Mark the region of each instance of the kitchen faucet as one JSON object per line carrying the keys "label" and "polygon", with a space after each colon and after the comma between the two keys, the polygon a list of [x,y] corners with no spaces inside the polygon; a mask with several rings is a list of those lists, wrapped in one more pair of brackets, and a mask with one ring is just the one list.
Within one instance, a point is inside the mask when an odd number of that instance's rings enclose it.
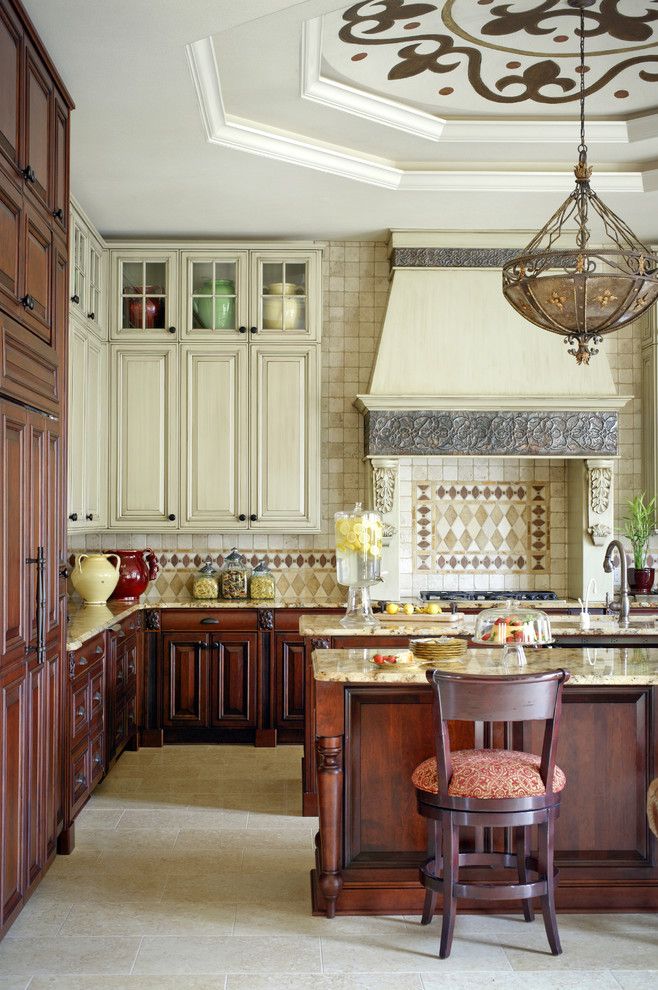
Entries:
{"label": "kitchen faucet", "polygon": [[619,625],[627,629],[629,623],[630,605],[627,571],[627,563],[625,551],[619,540],[612,539],[606,549],[603,566],[605,572],[610,574],[613,570],[612,555],[615,549],[617,549],[620,561],[621,578],[620,591],[619,620]]}

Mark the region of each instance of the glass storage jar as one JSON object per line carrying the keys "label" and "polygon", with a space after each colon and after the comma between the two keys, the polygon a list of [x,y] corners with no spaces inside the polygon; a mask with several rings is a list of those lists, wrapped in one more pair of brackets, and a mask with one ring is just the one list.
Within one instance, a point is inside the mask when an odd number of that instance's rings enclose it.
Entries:
{"label": "glass storage jar", "polygon": [[247,598],[248,590],[248,576],[249,570],[244,558],[234,547],[231,552],[227,555],[221,575],[221,592],[224,599],[234,600]]}
{"label": "glass storage jar", "polygon": [[381,517],[375,512],[363,510],[361,503],[356,503],[353,510],[335,514],[337,583],[348,587],[348,600],[346,614],[340,621],[344,627],[375,626],[375,622],[372,611],[369,588],[381,580],[381,566],[383,527]]}
{"label": "glass storage jar", "polygon": [[194,579],[192,589],[192,595],[195,600],[207,600],[219,598],[219,579],[217,571],[209,556],[205,563],[200,569]]}
{"label": "glass storage jar", "polygon": [[250,598],[257,600],[274,600],[275,596],[275,584],[274,575],[269,569],[266,561],[262,561],[253,570],[250,581]]}
{"label": "glass storage jar", "polygon": [[543,646],[553,642],[550,622],[546,612],[517,605],[510,601],[503,606],[484,609],[476,617],[475,630],[473,641],[481,645],[493,647],[503,647],[509,644],[519,644],[523,646]]}

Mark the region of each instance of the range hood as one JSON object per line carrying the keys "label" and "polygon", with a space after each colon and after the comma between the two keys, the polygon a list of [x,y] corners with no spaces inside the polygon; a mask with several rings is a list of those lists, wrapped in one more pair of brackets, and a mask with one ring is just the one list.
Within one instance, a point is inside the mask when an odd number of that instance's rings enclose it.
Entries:
{"label": "range hood", "polygon": [[618,455],[618,412],[631,396],[618,396],[603,346],[588,366],[577,366],[560,337],[546,332],[523,320],[503,298],[500,266],[524,244],[525,235],[457,234],[394,231],[391,236],[390,251],[392,278],[384,323],[367,393],[357,397],[356,406],[365,416],[365,454],[370,457],[426,456],[609,457]]}

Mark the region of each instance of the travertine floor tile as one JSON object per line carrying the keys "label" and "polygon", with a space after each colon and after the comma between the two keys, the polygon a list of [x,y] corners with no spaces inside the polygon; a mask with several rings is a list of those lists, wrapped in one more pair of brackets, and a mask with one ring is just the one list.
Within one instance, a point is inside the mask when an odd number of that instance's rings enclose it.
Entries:
{"label": "travertine floor tile", "polygon": [[611,973],[604,971],[534,972],[530,971],[522,973],[494,973],[485,975],[476,973],[466,974],[422,974],[424,990],[619,990],[619,986]]}
{"label": "travertine floor tile", "polygon": [[[10,929],[11,937],[18,938],[49,936],[58,934],[70,911],[71,907],[70,903],[60,901],[44,894],[41,887],[35,891],[23,910]],[[1,982],[0,990],[3,990]]]}
{"label": "travertine floor tile", "polygon": [[21,977],[6,977],[0,976],[0,990],[24,990],[28,987],[29,979]]}
{"label": "travertine floor tile", "polygon": [[311,829],[291,828],[263,829],[254,834],[254,830],[242,829],[224,829],[209,831],[201,829],[179,829],[175,843],[174,852],[201,852],[215,849],[281,849],[314,850],[314,841],[315,831]]}
{"label": "travertine floor tile", "polygon": [[312,973],[321,971],[320,943],[316,938],[286,937],[277,938],[254,936],[247,938],[233,936],[224,938],[143,938],[133,970],[134,974],[156,974],[267,973],[274,971],[285,973]]}
{"label": "travertine floor tile", "polygon": [[7,936],[0,945],[0,972],[7,975],[54,974],[129,974],[140,945],[140,938],[128,938],[98,937],[90,938],[72,937],[68,938],[46,937],[20,939]]}
{"label": "travertine floor tile", "polygon": [[342,934],[332,937],[322,936],[323,971],[330,973],[371,972],[430,972],[441,973],[472,970],[489,971],[510,971],[510,964],[504,951],[494,943],[479,942],[475,940],[455,940],[450,958],[439,960],[434,938],[431,943],[405,925],[399,929],[387,928],[378,935],[372,933],[366,941],[358,936]]}
{"label": "travertine floor tile", "polygon": [[227,978],[221,974],[211,976],[138,976],[56,977],[35,977],[28,990],[224,990]]}
{"label": "travertine floor tile", "polygon": [[414,973],[390,975],[379,974],[321,975],[288,975],[280,973],[276,973],[266,976],[257,976],[229,975],[227,983],[227,990],[423,990],[420,975]]}
{"label": "travertine floor tile", "polygon": [[658,955],[658,942],[655,932],[628,932],[618,935],[603,933],[562,929],[561,936],[563,953],[555,958],[550,953],[544,931],[499,935],[499,942],[514,970],[522,971],[550,969],[556,971],[563,969],[576,970],[649,969],[656,966]]}
{"label": "travertine floor tile", "polygon": [[179,904],[172,911],[172,905],[156,901],[127,902],[118,909],[116,904],[103,904],[84,902],[73,906],[61,929],[60,935],[81,935],[92,936],[103,930],[109,935],[138,936],[152,935],[169,936],[199,935],[210,936],[232,935],[234,928],[236,905],[204,902],[197,905],[190,901]]}
{"label": "travertine floor tile", "polygon": [[622,989],[623,990],[654,990],[658,984],[658,962],[654,970],[627,971],[613,970],[613,975]]}

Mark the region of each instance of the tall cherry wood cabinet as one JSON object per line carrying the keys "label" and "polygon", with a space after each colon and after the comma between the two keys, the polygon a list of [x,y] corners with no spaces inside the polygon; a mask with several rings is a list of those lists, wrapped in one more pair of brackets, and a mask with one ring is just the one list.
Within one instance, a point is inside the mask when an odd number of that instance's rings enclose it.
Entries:
{"label": "tall cherry wood cabinet", "polygon": [[65,462],[66,333],[68,304],[69,118],[72,102],[19,0],[0,0],[0,936],[7,930],[54,856],[63,821],[63,705],[65,674],[63,659],[66,584],[61,572],[65,558],[64,488]]}

